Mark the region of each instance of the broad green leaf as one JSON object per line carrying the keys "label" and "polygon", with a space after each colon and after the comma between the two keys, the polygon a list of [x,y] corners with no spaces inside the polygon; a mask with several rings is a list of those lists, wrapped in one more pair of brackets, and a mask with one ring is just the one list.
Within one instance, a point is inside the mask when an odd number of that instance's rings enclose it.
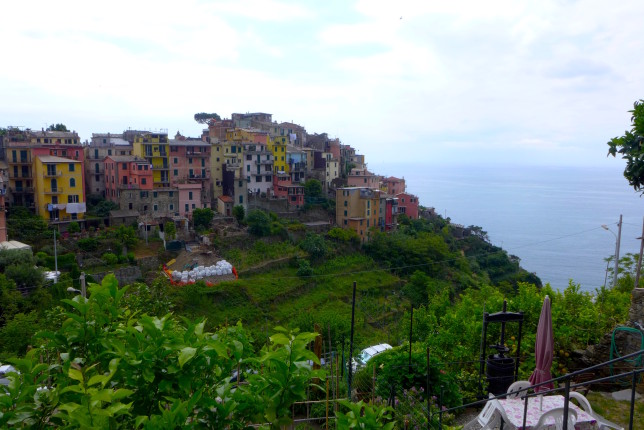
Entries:
{"label": "broad green leaf", "polygon": [[91,386],[99,383],[103,383],[106,379],[107,377],[104,375],[93,375],[89,380],[87,384],[87,386]]}
{"label": "broad green leaf", "polygon": [[191,347],[186,347],[182,349],[181,349],[178,360],[180,368],[181,367],[182,368],[185,363],[191,359],[192,359],[198,349]]}
{"label": "broad green leaf", "polygon": [[149,418],[150,417],[141,415],[142,416],[137,416],[135,420],[135,428],[138,428],[149,421]]}
{"label": "broad green leaf", "polygon": [[85,380],[81,371],[70,367],[68,374],[69,377],[80,382],[82,382]]}

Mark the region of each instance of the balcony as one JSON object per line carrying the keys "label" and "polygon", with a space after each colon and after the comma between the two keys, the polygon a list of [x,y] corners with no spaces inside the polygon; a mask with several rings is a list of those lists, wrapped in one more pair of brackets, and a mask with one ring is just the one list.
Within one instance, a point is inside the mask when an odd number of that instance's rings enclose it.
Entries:
{"label": "balcony", "polygon": [[58,171],[48,171],[44,173],[44,177],[49,178],[53,178],[62,176],[62,172]]}
{"label": "balcony", "polygon": [[205,174],[207,175],[188,175],[188,179],[193,180],[206,180],[210,179],[210,174],[208,173]]}
{"label": "balcony", "polygon": [[58,194],[62,194],[63,192],[63,188],[59,187],[55,187],[57,188],[46,188],[44,191],[45,194],[51,195]]}
{"label": "balcony", "polygon": [[188,156],[195,157],[205,157],[209,155],[207,152],[195,151],[186,151],[186,155]]}
{"label": "balcony", "polygon": [[15,158],[9,161],[9,164],[16,164],[20,165],[21,164],[25,164],[30,165],[31,163],[31,158],[29,157],[25,158]]}
{"label": "balcony", "polygon": [[152,166],[152,170],[169,170],[169,166],[166,164],[164,165],[154,165]]}
{"label": "balcony", "polygon": [[32,187],[18,187],[14,188],[9,188],[10,192],[15,193],[13,194],[32,193],[34,192],[34,188]]}

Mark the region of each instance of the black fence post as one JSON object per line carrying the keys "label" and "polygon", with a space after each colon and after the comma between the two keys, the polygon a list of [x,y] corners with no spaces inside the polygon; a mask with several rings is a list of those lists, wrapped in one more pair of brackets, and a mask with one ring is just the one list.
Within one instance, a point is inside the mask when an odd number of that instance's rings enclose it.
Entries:
{"label": "black fence post", "polygon": [[[563,420],[564,418],[563,425],[563,430],[568,430],[568,426],[569,404],[569,399],[571,379],[570,376],[566,375],[565,383],[564,398],[564,407],[563,416],[564,414]],[[575,429],[570,429],[573,430]]]}
{"label": "black fence post", "polygon": [[353,284],[352,303],[351,325],[350,336],[350,344],[348,370],[348,396],[350,400],[351,398],[352,378],[353,374],[352,357],[353,350],[354,332],[355,312],[356,290],[357,283],[354,280]]}
{"label": "black fence post", "polygon": [[634,407],[635,403],[635,398],[637,379],[638,373],[634,370],[632,374],[632,389],[631,393],[630,410],[629,426],[629,430],[633,430]]}
{"label": "black fence post", "polygon": [[443,406],[442,408],[443,402],[443,385],[440,386],[439,401],[439,406],[438,404],[439,412],[439,430],[442,430],[442,420]]}
{"label": "black fence post", "polygon": [[427,429],[430,430],[431,426],[431,406],[430,375],[430,350],[428,346],[426,349],[427,366],[426,381],[427,410]]}

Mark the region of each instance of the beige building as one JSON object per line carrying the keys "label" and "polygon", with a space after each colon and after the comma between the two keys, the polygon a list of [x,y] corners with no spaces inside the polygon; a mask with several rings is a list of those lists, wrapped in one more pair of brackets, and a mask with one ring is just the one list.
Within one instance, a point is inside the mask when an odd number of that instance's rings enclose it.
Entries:
{"label": "beige building", "polygon": [[354,230],[358,235],[363,243],[367,242],[371,235],[371,231],[375,229],[379,229],[381,191],[363,187],[345,187],[336,190],[336,222],[338,226]]}

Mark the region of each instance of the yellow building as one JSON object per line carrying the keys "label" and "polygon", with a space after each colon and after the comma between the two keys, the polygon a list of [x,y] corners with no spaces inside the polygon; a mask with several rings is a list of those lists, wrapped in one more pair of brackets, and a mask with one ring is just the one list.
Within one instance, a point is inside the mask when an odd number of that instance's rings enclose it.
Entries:
{"label": "yellow building", "polygon": [[169,172],[170,168],[169,163],[169,145],[167,133],[145,133],[135,137],[133,145],[133,155],[147,159],[152,166],[153,172],[153,180],[155,188],[170,187]]}
{"label": "yellow building", "polygon": [[367,242],[370,237],[371,229],[379,229],[380,203],[381,191],[368,188],[358,187],[337,188],[336,195],[336,222],[338,226],[354,230],[358,235],[363,243]]}
{"label": "yellow building", "polygon": [[274,157],[274,173],[281,172],[289,173],[289,166],[287,162],[286,150],[286,146],[288,142],[288,138],[283,136],[278,136],[274,137],[269,137],[268,142],[268,148],[272,153]]}
{"label": "yellow building", "polygon": [[37,214],[53,221],[66,221],[83,219],[86,208],[84,195],[82,162],[61,157],[46,155],[41,155],[36,157],[34,161],[35,175],[35,205]]}

